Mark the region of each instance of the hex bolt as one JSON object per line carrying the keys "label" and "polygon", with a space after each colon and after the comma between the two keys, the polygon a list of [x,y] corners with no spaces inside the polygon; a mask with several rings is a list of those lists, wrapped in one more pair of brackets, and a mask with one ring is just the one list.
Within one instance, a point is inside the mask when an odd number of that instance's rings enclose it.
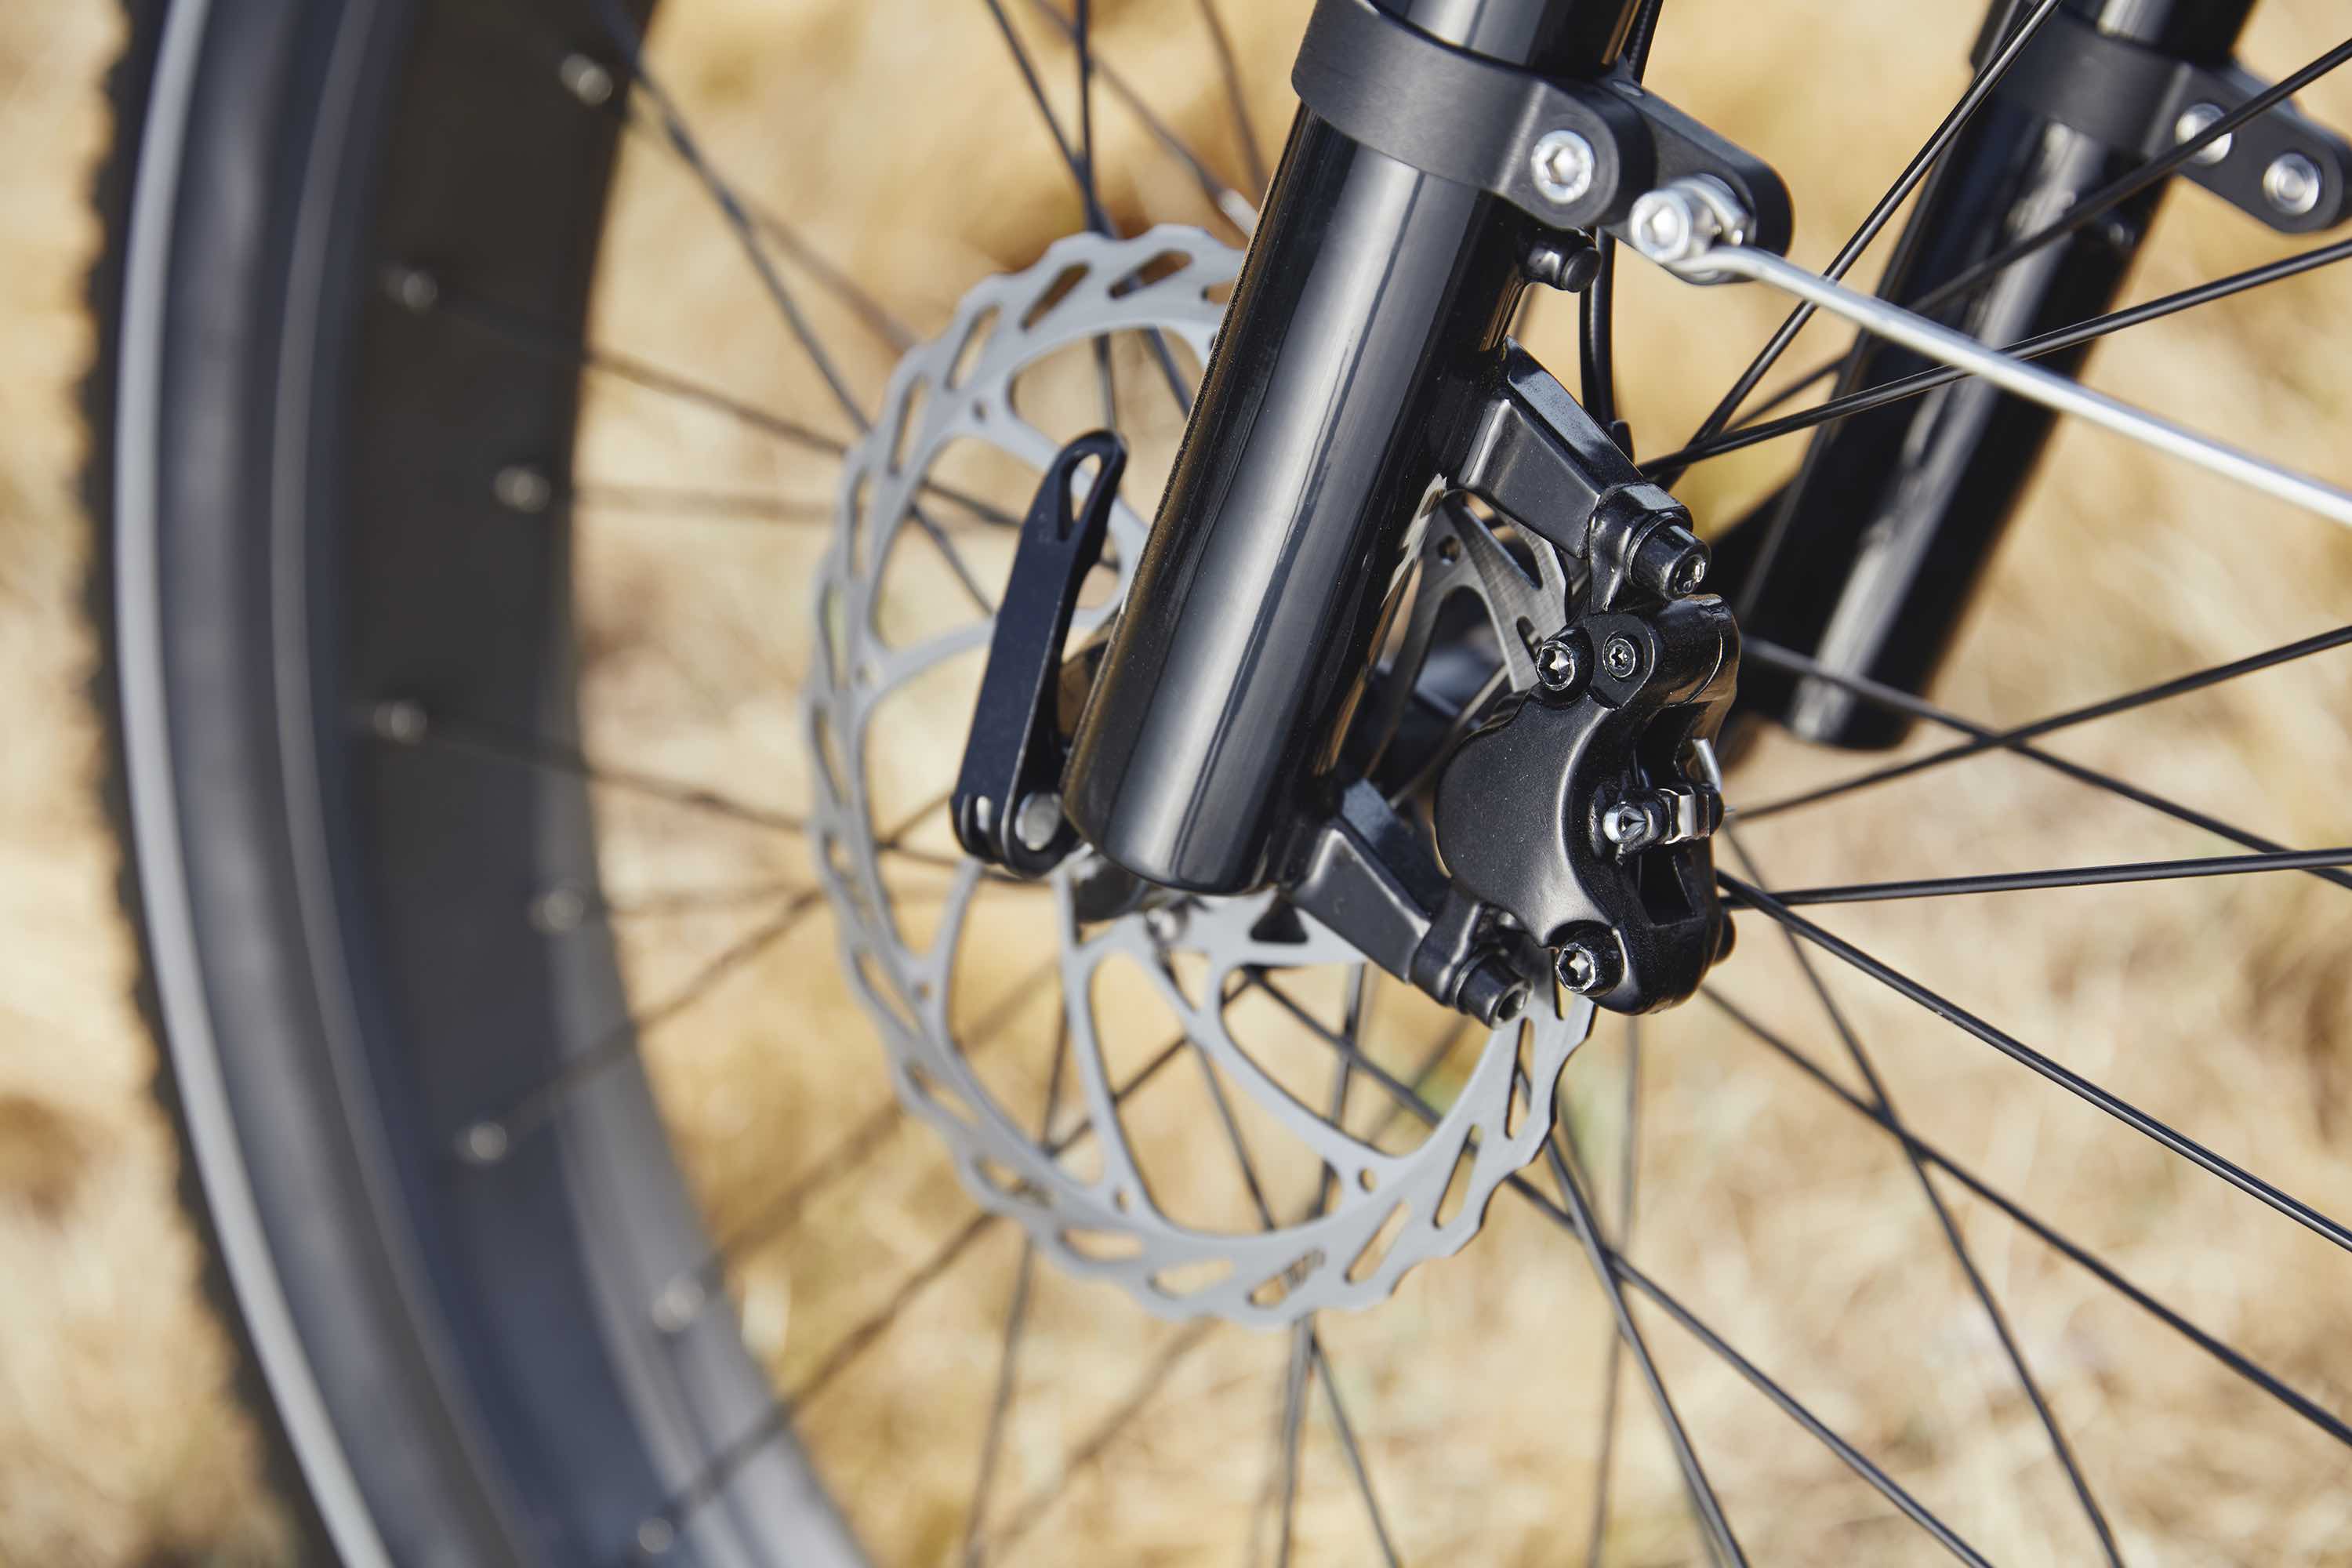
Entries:
{"label": "hex bolt", "polygon": [[1622,965],[1612,938],[1601,928],[1594,927],[1574,931],[1559,944],[1554,966],[1560,984],[1580,995],[1595,995],[1614,987],[1622,974]]}
{"label": "hex bolt", "polygon": [[1610,637],[1603,647],[1601,661],[1605,673],[1617,679],[1630,679],[1641,665],[1639,648],[1631,637],[1622,633]]}
{"label": "hex bolt", "polygon": [[2313,211],[2320,200],[2324,184],[2319,169],[2309,158],[2299,153],[2287,152],[2275,158],[2263,172],[2263,187],[2265,196],[2277,210],[2284,216],[2299,217]]}
{"label": "hex bolt", "polygon": [[1690,175],[1643,194],[1633,203],[1626,221],[1627,233],[1635,247],[1646,258],[1695,282],[1718,281],[1728,275],[1707,268],[1703,258],[1718,247],[1746,245],[1755,221],[1727,185],[1710,175]]}
{"label": "hex bolt", "polygon": [[1708,553],[1702,548],[1685,552],[1669,571],[1667,581],[1668,593],[1675,597],[1685,597],[1696,592],[1705,579],[1709,564]]}
{"label": "hex bolt", "polygon": [[1538,646],[1533,656],[1537,677],[1540,684],[1550,692],[1563,694],[1573,690],[1582,684],[1588,673],[1587,658],[1580,640],[1570,634],[1563,633],[1548,638]]}
{"label": "hex bolt", "polygon": [[1021,803],[1013,819],[1013,831],[1023,847],[1034,852],[1043,852],[1050,847],[1060,829],[1062,819],[1062,801],[1057,792],[1045,791],[1026,796]]}
{"label": "hex bolt", "polygon": [[1647,847],[1660,837],[1663,827],[1658,814],[1643,803],[1628,798],[1606,808],[1601,816],[1601,825],[1603,836],[1622,855],[1631,855]]}
{"label": "hex bolt", "polygon": [[[2201,133],[2224,115],[2221,108],[2210,102],[2200,102],[2183,110],[2176,121],[2174,130],[2176,144],[2186,142]],[[2234,132],[2221,136],[2191,156],[2189,162],[2205,166],[2218,164],[2227,157],[2234,142]]]}
{"label": "hex bolt", "polygon": [[1538,192],[1550,203],[1563,206],[1575,203],[1591,188],[1597,168],[1597,158],[1591,142],[1572,130],[1559,129],[1548,132],[1537,141],[1530,152],[1530,170]]}
{"label": "hex bolt", "polygon": [[601,63],[583,54],[573,53],[566,56],[559,66],[559,79],[565,89],[582,103],[590,107],[600,107],[612,99],[615,86],[612,73]]}

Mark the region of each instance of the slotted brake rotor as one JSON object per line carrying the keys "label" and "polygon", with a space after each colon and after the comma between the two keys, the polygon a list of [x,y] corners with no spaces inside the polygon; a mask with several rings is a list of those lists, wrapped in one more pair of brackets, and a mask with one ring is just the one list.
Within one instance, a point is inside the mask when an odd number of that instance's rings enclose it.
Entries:
{"label": "slotted brake rotor", "polygon": [[[818,877],[835,910],[845,972],[881,1037],[902,1102],[941,1137],[976,1201],[1019,1222],[1048,1257],[1075,1275],[1117,1280],[1154,1313],[1278,1325],[1318,1309],[1376,1303],[1418,1262],[1455,1252],[1476,1232],[1494,1188],[1538,1154],[1551,1129],[1554,1089],[1565,1060],[1588,1034],[1592,1006],[1575,997],[1490,1032],[1424,1137],[1405,1153],[1386,1152],[1298,1098],[1234,1037],[1227,1013],[1261,973],[1362,962],[1344,942],[1266,892],[1234,898],[1184,898],[1101,922],[1081,922],[1073,893],[1091,858],[1083,851],[1049,874],[1070,1084],[1060,1125],[1044,1136],[992,1095],[951,1027],[950,1000],[984,868],[965,858],[914,923],[883,874],[898,822],[877,819],[870,768],[887,699],[947,662],[987,648],[993,624],[984,617],[906,643],[885,639],[882,583],[902,531],[938,527],[922,492],[944,450],[977,441],[1042,474],[1061,445],[1015,409],[1014,380],[1059,350],[1155,329],[1205,363],[1242,253],[1191,227],[1163,226],[1125,240],[1072,235],[1024,271],[990,278],[967,294],[944,334],[906,354],[891,378],[880,418],[845,460],[834,536],[818,574],[818,639],[805,691]],[[1316,1206],[1266,1211],[1265,1229],[1226,1232],[1181,1224],[1154,1202],[1123,1117],[1134,1112],[1107,1058],[1096,975],[1114,959],[1139,968],[1181,1028],[1178,1052],[1197,1052],[1274,1127],[1320,1162],[1332,1176]],[[1568,584],[1559,559],[1542,544],[1515,555],[1468,508],[1448,502],[1423,518],[1417,544],[1422,576],[1396,656],[1399,670],[1418,670],[1443,605],[1467,592],[1484,603],[1511,687],[1535,679],[1527,647],[1563,624]],[[1126,595],[1149,525],[1123,499],[1112,510],[1105,567],[1118,581],[1108,599],[1076,613],[1074,641],[1105,626]],[[1232,1161],[1229,1129],[1206,1124],[1187,1146],[1188,1159]],[[1060,1156],[1082,1138],[1099,1152],[1083,1174]],[[951,755],[960,730],[947,728],[937,742]]]}

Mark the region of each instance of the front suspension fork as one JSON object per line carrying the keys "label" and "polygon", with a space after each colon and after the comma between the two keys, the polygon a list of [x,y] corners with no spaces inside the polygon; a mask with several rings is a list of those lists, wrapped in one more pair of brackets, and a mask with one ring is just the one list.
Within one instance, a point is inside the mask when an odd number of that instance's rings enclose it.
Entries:
{"label": "front suspension fork", "polygon": [[[1105,857],[1150,881],[1201,892],[1237,892],[1265,881],[1278,837],[1330,781],[1345,716],[1360,694],[1383,605],[1404,567],[1407,535],[1444,462],[1442,442],[1497,351],[1527,280],[1523,268],[1533,225],[1500,196],[1379,153],[1303,108],[1293,128],[1123,616],[1075,743],[1064,802],[1078,829]],[[1470,52],[1557,77],[1595,77],[1613,60],[1636,0],[1391,0],[1389,9],[1428,35]]]}

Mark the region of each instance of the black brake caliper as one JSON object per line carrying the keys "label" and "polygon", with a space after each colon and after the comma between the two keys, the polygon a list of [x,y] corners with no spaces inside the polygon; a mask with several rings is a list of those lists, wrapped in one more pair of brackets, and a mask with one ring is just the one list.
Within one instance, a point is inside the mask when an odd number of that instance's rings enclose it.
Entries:
{"label": "black brake caliper", "polygon": [[1729,952],[1733,930],[1715,890],[1710,838],[1723,814],[1710,746],[1734,694],[1739,643],[1732,615],[1720,596],[1707,595],[1617,605],[1588,613],[1538,653],[1549,679],[1518,697],[1464,741],[1440,778],[1435,812],[1436,840],[1455,889],[1506,911],[1556,956],[1560,982],[1614,1011],[1643,1012],[1688,998],[1709,965]]}

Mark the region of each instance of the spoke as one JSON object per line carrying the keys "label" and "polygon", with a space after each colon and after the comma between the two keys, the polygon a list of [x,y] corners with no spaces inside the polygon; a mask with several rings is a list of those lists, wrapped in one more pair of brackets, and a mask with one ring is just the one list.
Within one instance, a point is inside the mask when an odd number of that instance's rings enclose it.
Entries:
{"label": "spoke", "polygon": [[[2018,732],[1995,732],[1881,683],[1832,671],[1811,660],[1758,639],[1746,643],[1746,652],[1769,665],[1796,670],[1852,691],[1866,700],[1916,716],[1972,736],[1980,742],[1879,769],[1841,784],[1828,785],[1738,814],[1744,823],[1812,803],[1940,762],[1999,745],[2051,770],[2263,853],[2287,853],[2286,847],[2125,782],[2032,746]],[[2125,699],[2114,700],[2022,728],[2024,732],[2044,733],[2060,723],[2080,722],[2147,701],[2228,678],[2208,670]],[[2326,868],[2309,868],[2308,875],[2351,889],[2352,876]],[[2306,639],[2295,647],[2308,653],[2321,639]],[[2278,663],[2284,649],[2256,658]],[[2256,661],[2241,660],[2235,673],[2242,673]]]}
{"label": "spoke", "polygon": [[[1621,1133],[1618,1216],[1612,1250],[1622,1254],[1629,1250],[1633,1240],[1638,1167],[1641,1041],[1638,1018],[1629,1016],[1625,1021],[1626,1065]],[[1587,1568],[1598,1568],[1603,1546],[1612,1478],[1624,1340],[1612,1331],[1607,1337],[1602,1406],[1595,1463],[1594,1503],[1584,1561]]]}
{"label": "spoke", "polygon": [[1233,44],[1216,7],[1215,0],[1197,0],[1197,6],[1218,64],[1224,97],[1253,192],[1263,193],[1268,185],[1268,169],[1248,110],[1245,93]]}
{"label": "spoke", "polygon": [[2352,1448],[2352,1426],[2301,1394],[2231,1346],[2203,1331],[2016,1202],[1916,1135],[1908,1127],[1857,1096],[1811,1058],[1709,986],[1700,994],[1759,1042],[1778,1054],[1855,1112],[1881,1126],[1916,1155],[1989,1204],[2233,1372],[2347,1447]]}
{"label": "spoke", "polygon": [[[1254,201],[1224,180],[1150,106],[1125,77],[1106,61],[1097,60],[1096,71],[1106,87],[1119,100],[1160,145],[1189,170],[1213,207],[1244,238],[1254,231],[1258,216]],[[1031,0],[1034,7],[1069,39],[1075,28],[1070,16],[1048,0]]]}
{"label": "spoke", "polygon": [[1781,1386],[1747,1359],[1663,1288],[1623,1258],[1612,1255],[1615,1274],[1662,1309],[1683,1328],[1831,1450],[1853,1471],[1961,1562],[1987,1568],[1986,1560],[1948,1525]]}
{"label": "spoke", "polygon": [[[1017,1373],[1019,1352],[1026,1331],[1028,1308],[1036,1264],[1035,1240],[1024,1234],[999,1358],[999,1370],[971,1502],[967,1515],[963,1551],[966,1568],[978,1568],[982,1560],[981,1536],[993,1487]],[[1058,1107],[1069,1044],[1066,1009],[1059,1018],[1039,1136],[1049,1131]]]}
{"label": "spoke", "polygon": [[[2136,326],[2352,258],[2352,240],[2333,243],[2126,308],[2007,344],[2001,352],[2021,358],[2041,358]],[[1778,420],[1748,419],[1719,436],[1696,437],[1685,447],[1643,465],[1644,474],[1665,483],[1664,475],[1678,474],[1690,464],[1885,406],[1969,377],[1969,371],[1949,365],[1924,371],[1845,395]],[[1779,404],[1839,366],[1842,357],[1777,395],[1764,407]]]}
{"label": "spoke", "polygon": [[2352,527],[2352,495],[2318,479],[2189,429],[1996,349],[1910,310],[1844,287],[1759,247],[1734,243],[1706,250],[1702,267],[1714,272],[1760,282],[1827,310],[1926,357],[1960,367],[2010,394],[2074,416],[2345,525]]}
{"label": "spoke", "polygon": [[[1389,1568],[1396,1568],[1400,1561],[1376,1497],[1367,1468],[1324,1348],[1308,1314],[1300,1323],[1313,1375],[1320,1382],[1336,1433],[1339,1438],[1370,1526]],[[1276,1230],[1276,1221],[1226,1092],[1206,1051],[1194,1040],[1194,1051],[1212,1100],[1263,1229]],[[1309,1212],[1320,1212],[1327,1199],[1320,1192]]]}
{"label": "spoke", "polygon": [[[415,268],[401,266],[387,270],[385,287],[394,299],[416,314],[436,313],[545,361],[612,378],[670,399],[724,416],[747,427],[792,446],[839,458],[849,451],[845,441],[646,361],[604,347],[587,344],[576,336],[548,326],[500,304],[461,292],[435,275]],[[1002,526],[1018,527],[1018,521],[993,505],[956,488],[928,479],[919,486],[924,493],[951,501]]]}
{"label": "spoke", "polygon": [[[1557,1133],[1546,1145],[1546,1154],[1570,1208],[1551,1210],[1571,1226],[1583,1245],[1609,1299],[1621,1333],[1633,1353],[1675,1452],[1711,1550],[1719,1550],[1736,1565],[1746,1562],[1622,1297],[1610,1267],[1611,1254],[1600,1239],[1597,1225],[1557,1147]],[[1259,970],[1249,970],[1247,979],[1386,1090],[1400,1106],[1430,1126],[1437,1123],[1439,1113],[1412,1088],[1402,1082],[1349,1040],[1331,1030]],[[1546,1206],[1551,1205],[1517,1173],[1507,1180]]]}
{"label": "spoke", "polygon": [[786,500],[763,494],[679,487],[614,484],[593,481],[573,485],[569,498],[575,508],[622,513],[646,512],[725,520],[831,526],[837,509],[832,501]]}
{"label": "spoke", "polygon": [[[1837,252],[1822,275],[1832,281],[1843,278],[1861,258],[1904,202],[1927,176],[2060,4],[2060,0],[2041,0],[1977,74],[1965,93]],[[1685,447],[1699,446],[1719,434],[1760,380],[1778,361],[1812,315],[1815,306],[1808,300],[1795,307],[1697,428]],[[1671,486],[1682,469],[1669,462],[1658,464],[1657,482]]]}
{"label": "spoke", "polygon": [[[593,784],[607,786],[751,826],[794,835],[805,835],[807,824],[801,816],[736,799],[702,785],[597,763],[566,743],[430,714],[415,702],[396,700],[378,705],[365,716],[370,731],[385,742],[404,747],[430,746],[449,752],[568,773]],[[877,849],[912,863],[945,869],[960,869],[962,859],[902,846],[903,828],[878,843]]]}
{"label": "spoke", "polygon": [[[774,210],[737,192],[734,195],[753,224],[786,256],[802,268],[818,286],[837,299],[857,321],[896,353],[908,352],[921,341],[912,329],[840,267],[826,257]],[[630,132],[655,144],[691,172],[693,168],[664,129],[627,108],[616,106],[619,120]]]}
{"label": "spoke", "polygon": [[2234,856],[2209,857],[2044,869],[2037,871],[1856,884],[1782,890],[1775,895],[1784,906],[1879,901],[1996,892],[2137,883],[2280,870],[2301,870],[2352,865],[2352,847]]}
{"label": "spoke", "polygon": [[2159,1121],[1785,907],[1763,890],[1727,874],[1717,872],[1723,886],[1761,912],[1837,957],[2194,1164],[2345,1249],[2352,1252],[2352,1230]]}
{"label": "spoke", "polygon": [[467,1123],[452,1142],[458,1157],[468,1165],[491,1166],[505,1161],[518,1141],[548,1123],[565,1097],[612,1067],[636,1055],[647,1035],[699,1002],[727,978],[781,942],[821,899],[819,893],[806,892],[789,901],[778,914],[718,954],[667,996],[627,1018],[563,1062],[554,1073],[500,1109]]}
{"label": "spoke", "polygon": [[[2002,1310],[1981,1274],[1958,1225],[1922,1158],[1905,1144],[1906,1159],[1946,1240],[1949,1251],[1997,1336],[2020,1387],[2033,1408],[2108,1563],[2120,1568],[2121,1559],[2112,1531]],[[1890,1093],[1869,1051],[1832,994],[1811,955],[1793,931],[1782,930],[1789,950],[1880,1110],[1892,1125],[1901,1125]],[[1738,835],[1727,831],[1727,840],[1747,873],[1761,884],[1764,877]]]}
{"label": "spoke", "polygon": [[[618,0],[597,0],[597,7],[637,87],[658,113],[663,132],[698,179],[736,237],[739,246],[770,298],[850,424],[862,437],[871,426],[835,361],[779,272],[742,199],[705,156],[668,93],[650,72],[644,58],[643,41]],[[936,546],[972,602],[984,613],[993,614],[994,606],[947,533],[911,500],[908,511]]]}

